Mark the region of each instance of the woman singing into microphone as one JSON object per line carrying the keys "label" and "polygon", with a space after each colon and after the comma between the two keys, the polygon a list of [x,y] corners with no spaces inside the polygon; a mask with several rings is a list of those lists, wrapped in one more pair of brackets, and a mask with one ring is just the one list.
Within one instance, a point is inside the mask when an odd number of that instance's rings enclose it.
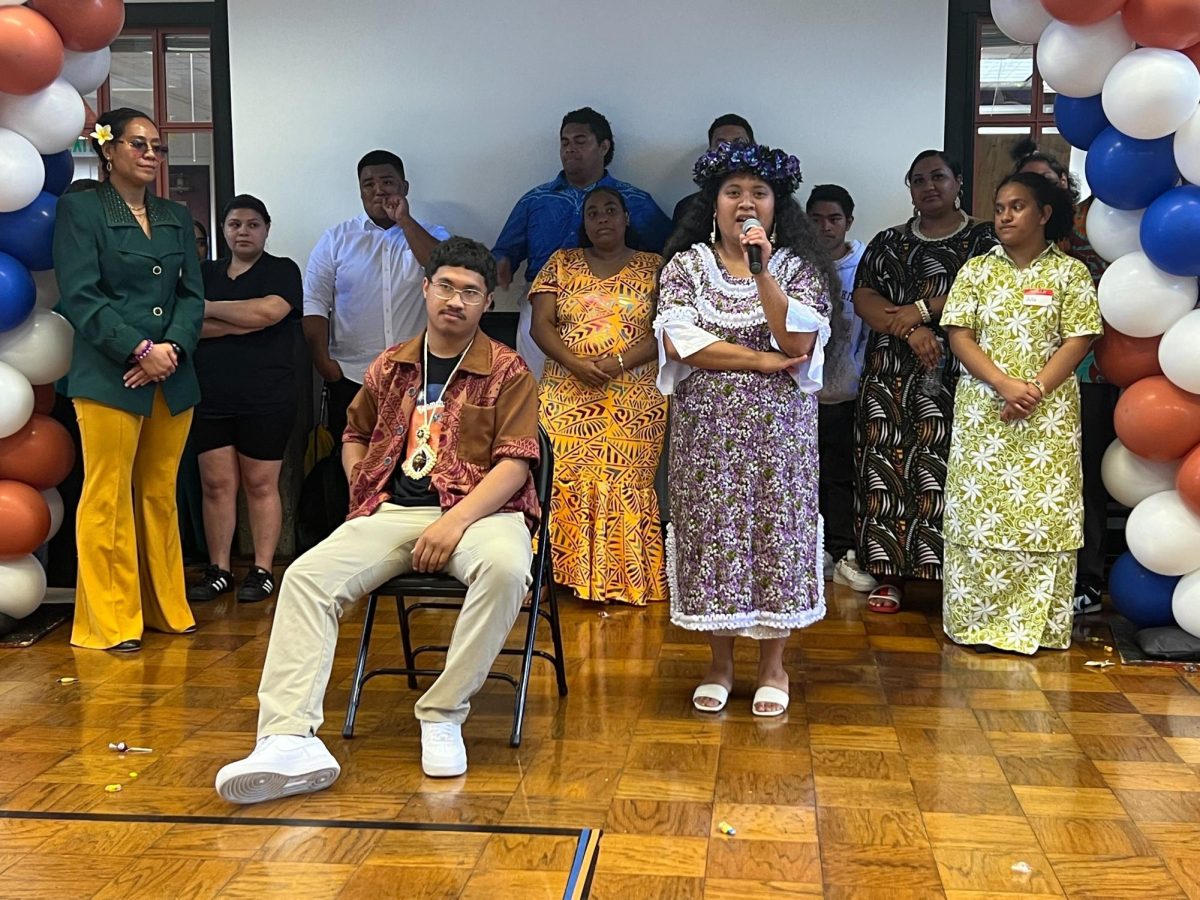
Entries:
{"label": "woman singing into microphone", "polygon": [[[797,158],[763,146],[723,143],[697,160],[694,179],[702,190],[665,249],[655,330],[660,346],[659,388],[673,397],[669,490],[672,518],[667,545],[672,621],[685,629],[709,632],[713,664],[692,697],[698,711],[723,710],[734,682],[733,645],[737,635],[758,639],[760,655],[752,711],[759,716],[781,716],[788,704],[788,677],[782,657],[789,632],[821,619],[825,611],[817,493],[816,393],[822,385],[823,347],[829,335],[830,293],[839,282],[793,194],[801,179]],[[755,275],[751,248],[757,249],[762,269]]]}

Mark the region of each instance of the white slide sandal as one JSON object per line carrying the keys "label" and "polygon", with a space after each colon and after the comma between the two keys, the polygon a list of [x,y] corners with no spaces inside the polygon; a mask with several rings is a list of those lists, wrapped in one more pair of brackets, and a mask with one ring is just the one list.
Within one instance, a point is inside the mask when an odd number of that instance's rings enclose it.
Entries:
{"label": "white slide sandal", "polygon": [[[772,686],[761,686],[755,692],[752,704],[752,711],[755,716],[764,717],[777,717],[786,712],[790,699],[788,692]],[[759,704],[772,704],[777,705],[779,709],[760,711]]]}
{"label": "white slide sandal", "polygon": [[[718,683],[703,683],[696,688],[692,698],[693,706],[699,711],[709,713],[717,713],[724,709],[727,703],[729,695],[729,689]],[[697,702],[702,699],[715,700],[718,705],[705,705]]]}

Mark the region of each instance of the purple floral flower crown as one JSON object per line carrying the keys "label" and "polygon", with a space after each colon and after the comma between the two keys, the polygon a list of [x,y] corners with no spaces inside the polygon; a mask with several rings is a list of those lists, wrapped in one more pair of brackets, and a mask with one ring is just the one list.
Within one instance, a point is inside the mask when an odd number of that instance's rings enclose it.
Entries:
{"label": "purple floral flower crown", "polygon": [[698,185],[703,186],[713,180],[737,172],[749,172],[763,179],[781,193],[790,194],[796,190],[802,181],[801,167],[798,158],[781,150],[762,145],[737,142],[721,142],[718,146],[702,155],[695,163],[692,180]]}

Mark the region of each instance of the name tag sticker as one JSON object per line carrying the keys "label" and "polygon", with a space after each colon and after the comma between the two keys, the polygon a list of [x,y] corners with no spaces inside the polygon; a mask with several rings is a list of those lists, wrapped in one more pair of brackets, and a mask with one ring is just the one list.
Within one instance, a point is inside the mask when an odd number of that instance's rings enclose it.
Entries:
{"label": "name tag sticker", "polygon": [[1024,305],[1038,307],[1046,307],[1052,304],[1053,298],[1053,291],[1048,289],[1026,289],[1023,293],[1024,297],[1023,299]]}

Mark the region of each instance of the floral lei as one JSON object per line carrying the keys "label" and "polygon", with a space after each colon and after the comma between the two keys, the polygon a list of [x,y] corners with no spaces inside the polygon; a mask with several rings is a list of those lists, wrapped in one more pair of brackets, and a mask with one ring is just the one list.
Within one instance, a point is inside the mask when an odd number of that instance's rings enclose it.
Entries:
{"label": "floral lei", "polygon": [[762,145],[739,142],[721,142],[717,147],[705,153],[696,161],[693,172],[693,181],[701,187],[713,180],[737,172],[749,172],[761,178],[782,193],[792,194],[802,181],[800,162],[796,157],[781,150]]}

